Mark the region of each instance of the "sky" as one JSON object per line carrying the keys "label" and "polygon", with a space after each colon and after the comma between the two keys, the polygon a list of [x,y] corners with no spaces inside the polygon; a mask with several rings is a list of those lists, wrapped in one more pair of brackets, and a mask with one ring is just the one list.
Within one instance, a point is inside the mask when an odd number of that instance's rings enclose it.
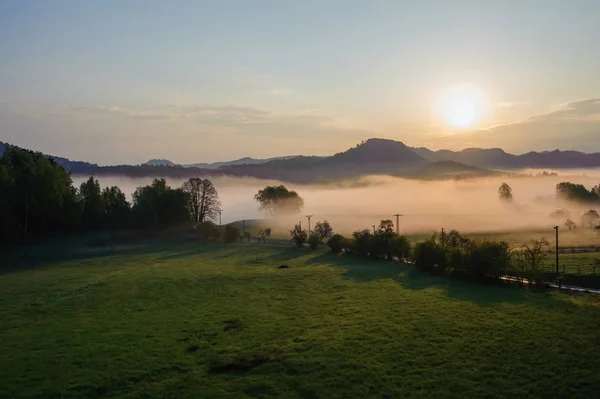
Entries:
{"label": "sky", "polygon": [[425,0],[421,1],[385,0],[253,0],[185,1],[123,0],[83,1],[0,0],[0,140],[58,156],[104,164],[140,163],[152,158],[165,158],[181,163],[224,161],[251,155],[256,158],[289,155],[328,155],[342,151],[369,137],[384,137],[434,149],[460,149],[470,147],[501,147],[513,153],[559,149],[600,152],[600,2],[595,0]]}

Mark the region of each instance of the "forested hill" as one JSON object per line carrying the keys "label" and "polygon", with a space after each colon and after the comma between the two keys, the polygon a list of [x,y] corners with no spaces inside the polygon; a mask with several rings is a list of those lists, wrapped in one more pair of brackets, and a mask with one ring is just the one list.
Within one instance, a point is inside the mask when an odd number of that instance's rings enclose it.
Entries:
{"label": "forested hill", "polygon": [[[369,139],[347,150],[328,157],[308,156],[283,157],[263,160],[244,158],[235,161],[209,164],[199,163],[182,166],[165,159],[157,159],[141,165],[126,165],[104,166],[52,156],[54,160],[74,175],[118,175],[134,177],[171,177],[184,178],[196,176],[218,176],[223,175],[242,176],[308,183],[375,174],[433,179],[443,179],[461,177],[490,175],[495,173],[491,169],[512,170],[526,168],[562,169],[567,168],[593,168],[600,167],[600,153],[589,154],[575,151],[532,152],[521,155],[510,154],[501,149],[480,149],[474,148],[457,151],[442,150],[432,151],[426,148],[412,148],[399,141],[384,139]],[[7,145],[0,142],[0,154]]]}

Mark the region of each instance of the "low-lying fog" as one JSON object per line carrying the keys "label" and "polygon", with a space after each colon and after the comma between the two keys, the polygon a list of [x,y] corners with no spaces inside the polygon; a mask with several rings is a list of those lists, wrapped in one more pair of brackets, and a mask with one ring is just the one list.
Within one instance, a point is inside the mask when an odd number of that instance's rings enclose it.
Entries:
{"label": "low-lying fog", "polygon": [[[360,228],[369,228],[383,219],[393,219],[392,214],[401,213],[400,227],[403,232],[416,232],[437,230],[443,227],[447,229],[458,229],[465,232],[500,231],[551,227],[558,222],[549,217],[550,213],[560,208],[568,208],[574,221],[579,224],[580,217],[589,207],[560,203],[555,198],[555,186],[564,180],[585,185],[588,189],[600,183],[600,170],[558,172],[560,176],[534,177],[501,177],[456,181],[419,181],[377,176],[366,177],[333,185],[307,185],[284,183],[287,188],[296,190],[305,201],[305,207],[302,214],[284,222],[286,228],[291,228],[294,220],[305,220],[304,215],[313,214],[313,226],[316,221],[328,219],[336,231],[347,233]],[[244,219],[265,218],[253,198],[259,189],[279,182],[247,178],[221,177],[211,178],[220,196],[223,210],[223,223]],[[151,183],[151,178],[135,179],[120,177],[99,177],[102,186],[118,185],[130,197],[136,188]],[[513,188],[514,202],[506,205],[498,199],[497,189],[503,181]],[[184,180],[166,179],[171,187],[180,187]],[[86,178],[77,176],[73,180],[77,186]]]}

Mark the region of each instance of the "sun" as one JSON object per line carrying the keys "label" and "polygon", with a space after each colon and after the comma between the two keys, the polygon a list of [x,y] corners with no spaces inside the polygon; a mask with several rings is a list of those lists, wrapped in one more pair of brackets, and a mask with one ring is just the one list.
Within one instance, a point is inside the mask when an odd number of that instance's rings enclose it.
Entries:
{"label": "sun", "polygon": [[439,100],[438,111],[445,124],[456,129],[473,128],[483,115],[485,106],[485,96],[483,92],[477,88],[467,85],[458,85],[449,88],[442,93]]}

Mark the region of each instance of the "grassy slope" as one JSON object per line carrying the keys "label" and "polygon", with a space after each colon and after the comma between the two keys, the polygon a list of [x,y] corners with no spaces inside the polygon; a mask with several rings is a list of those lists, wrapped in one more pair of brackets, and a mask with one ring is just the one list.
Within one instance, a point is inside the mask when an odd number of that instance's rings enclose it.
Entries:
{"label": "grassy slope", "polygon": [[[600,297],[589,294],[535,293],[524,289],[479,286],[448,279],[428,277],[398,264],[341,257],[274,246],[242,245],[163,244],[135,252],[55,263],[38,269],[0,275],[0,397],[170,397],[174,398],[223,397],[402,397],[594,397],[600,388]],[[277,269],[284,262],[290,269]]]}

